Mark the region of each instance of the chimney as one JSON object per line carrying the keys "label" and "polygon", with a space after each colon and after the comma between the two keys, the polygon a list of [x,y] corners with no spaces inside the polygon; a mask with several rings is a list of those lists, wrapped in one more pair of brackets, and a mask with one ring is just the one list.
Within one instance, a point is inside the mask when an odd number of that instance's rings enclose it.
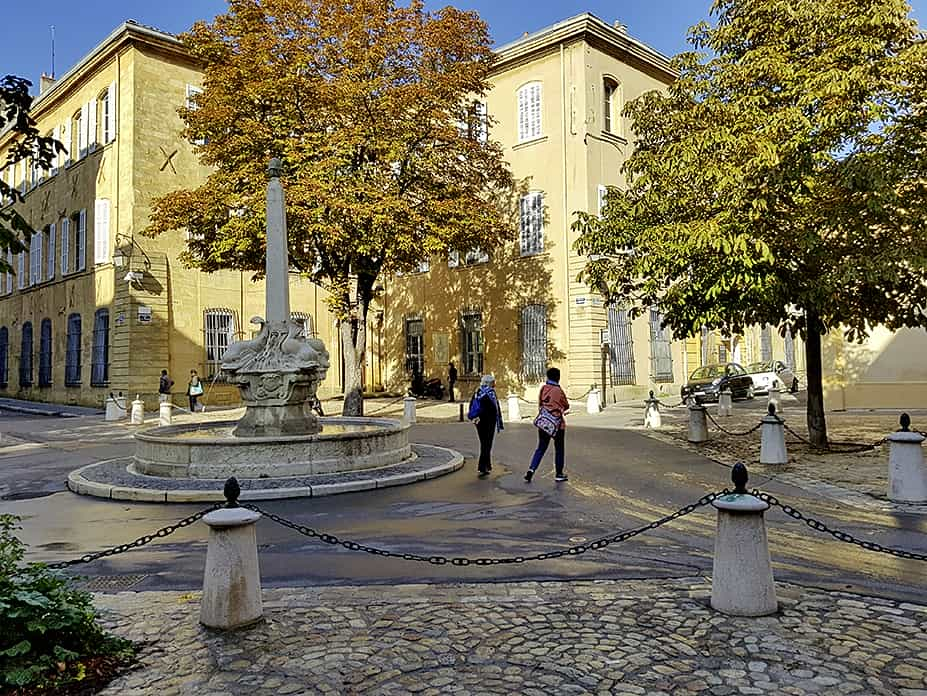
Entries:
{"label": "chimney", "polygon": [[40,89],[39,91],[40,95],[43,94],[51,88],[56,82],[56,78],[47,74],[43,72],[40,78]]}

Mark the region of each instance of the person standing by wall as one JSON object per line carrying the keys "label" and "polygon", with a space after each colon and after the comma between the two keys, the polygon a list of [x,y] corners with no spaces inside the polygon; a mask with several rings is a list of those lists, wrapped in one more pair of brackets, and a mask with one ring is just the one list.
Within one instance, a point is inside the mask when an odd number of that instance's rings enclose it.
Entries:
{"label": "person standing by wall", "polygon": [[168,376],[168,372],[166,369],[162,369],[159,384],[159,403],[171,402],[171,390],[175,382]]}
{"label": "person standing by wall", "polygon": [[455,402],[455,396],[454,389],[458,376],[458,372],[453,362],[450,362],[448,369],[449,400],[451,403]]}
{"label": "person standing by wall", "polygon": [[197,409],[197,403],[198,397],[202,395],[204,391],[202,384],[195,369],[192,369],[190,373],[190,378],[187,391],[191,413],[195,413]]}
{"label": "person standing by wall", "polygon": [[467,417],[475,424],[480,443],[480,453],[478,467],[478,474],[481,478],[489,475],[492,468],[491,461],[491,450],[495,433],[503,429],[501,412],[494,388],[496,383],[493,375],[484,375],[481,379],[480,386],[471,401]]}
{"label": "person standing by wall", "polygon": [[562,482],[569,480],[564,470],[565,460],[565,415],[570,405],[565,393],[559,384],[560,372],[558,368],[552,367],[547,370],[547,381],[540,391],[539,400],[539,413],[535,421],[538,432],[538,444],[524,478],[526,482],[530,482],[553,438],[555,447],[555,481]]}

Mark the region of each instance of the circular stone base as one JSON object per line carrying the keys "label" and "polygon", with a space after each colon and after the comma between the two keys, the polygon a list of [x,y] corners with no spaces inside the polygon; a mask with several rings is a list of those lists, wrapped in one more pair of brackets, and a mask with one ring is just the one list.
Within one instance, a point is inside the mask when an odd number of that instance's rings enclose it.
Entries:
{"label": "circular stone base", "polygon": [[[434,478],[455,471],[463,466],[463,456],[454,450],[430,445],[412,444],[413,457],[403,462],[379,468],[350,472],[267,478],[238,478],[241,489],[240,501],[249,501],[304,497],[313,497],[402,485]],[[71,473],[68,478],[68,488],[75,493],[117,500],[157,502],[223,502],[224,479],[165,478],[140,474],[134,468],[135,460],[131,456],[99,462],[85,466]]]}

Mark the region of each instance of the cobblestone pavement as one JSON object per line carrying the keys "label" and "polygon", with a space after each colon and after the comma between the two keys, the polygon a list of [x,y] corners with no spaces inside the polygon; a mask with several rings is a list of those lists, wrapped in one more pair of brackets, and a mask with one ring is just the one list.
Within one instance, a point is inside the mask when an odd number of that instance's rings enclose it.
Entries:
{"label": "cobblestone pavement", "polygon": [[786,694],[927,696],[927,606],[779,585],[780,613],[759,619],[730,618],[708,609],[709,588],[702,579],[661,581],[420,585],[265,590],[265,623],[236,632],[215,633],[198,626],[199,594],[129,593],[96,596],[109,626],[121,635],[146,642],[139,668],[113,682],[103,693],[116,695],[323,694],[640,694],[665,695]]}

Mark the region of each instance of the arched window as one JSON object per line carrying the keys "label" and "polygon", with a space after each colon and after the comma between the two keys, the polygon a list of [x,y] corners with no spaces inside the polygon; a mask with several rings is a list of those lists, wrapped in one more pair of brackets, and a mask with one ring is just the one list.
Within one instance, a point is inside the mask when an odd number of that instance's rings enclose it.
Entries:
{"label": "arched window", "polygon": [[96,311],[94,318],[93,341],[91,372],[91,386],[105,386],[108,382],[108,350],[109,328],[109,310],[104,308]]}
{"label": "arched window", "polygon": [[39,363],[38,387],[49,387],[52,383],[52,328],[50,319],[44,318],[40,325],[40,340]]}
{"label": "arched window", "polygon": [[20,363],[20,387],[30,387],[33,382],[33,328],[31,322],[24,322],[22,329]]}
{"label": "arched window", "polygon": [[8,327],[0,327],[0,387],[6,388],[8,384],[8,364],[9,342],[9,334]]}
{"label": "arched window", "polygon": [[81,318],[80,314],[74,313],[69,315],[67,326],[67,340],[65,370],[65,386],[79,386],[81,379]]}
{"label": "arched window", "polygon": [[517,92],[518,134],[518,141],[521,142],[538,138],[542,136],[542,86],[540,82],[532,82],[521,87]]}
{"label": "arched window", "polygon": [[610,133],[620,134],[620,113],[621,109],[620,98],[620,87],[618,81],[606,76],[603,80],[603,130]]}

